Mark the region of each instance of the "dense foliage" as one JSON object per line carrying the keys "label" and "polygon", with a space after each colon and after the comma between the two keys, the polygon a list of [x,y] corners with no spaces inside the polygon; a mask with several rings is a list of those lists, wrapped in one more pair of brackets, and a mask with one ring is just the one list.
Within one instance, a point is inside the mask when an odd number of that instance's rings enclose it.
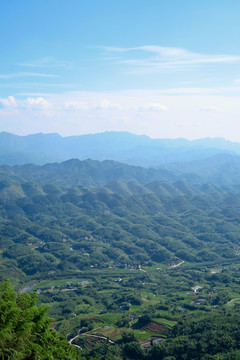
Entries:
{"label": "dense foliage", "polygon": [[70,346],[65,339],[50,327],[50,323],[51,319],[47,316],[47,307],[37,307],[37,302],[36,293],[18,295],[12,290],[8,281],[5,280],[0,283],[0,358],[5,360],[10,359],[18,360],[37,359],[42,360],[69,359],[76,360],[81,358],[76,349]]}
{"label": "dense foliage", "polygon": [[[131,168],[109,162],[100,163],[90,160],[81,164],[77,159],[61,164],[52,164],[39,167],[32,165],[12,168],[0,167],[0,275],[9,277],[21,294],[17,296],[6,281],[1,284],[2,359],[76,359],[79,355],[50,326],[46,307],[36,307],[36,293],[28,294],[24,291],[38,291],[40,303],[51,307],[48,314],[56,319],[53,324],[54,328],[82,349],[83,355],[105,360],[126,359],[149,360],[182,360],[239,359],[239,310],[240,288],[239,272],[240,194],[238,186],[195,185],[180,181],[173,183],[157,181],[141,185],[135,181],[125,183],[121,177],[141,176],[148,173],[148,169],[132,168],[130,174],[125,172]],[[114,168],[121,180],[113,181],[103,187],[93,187],[98,181],[101,185],[111,174],[111,170],[106,176],[106,167]],[[88,189],[78,184],[89,184]]]}
{"label": "dense foliage", "polygon": [[52,185],[41,186],[33,183],[25,183],[20,186],[25,189],[25,193],[20,196],[17,187],[12,186],[11,191],[17,196],[9,196],[9,192],[2,192],[2,197],[0,201],[0,236],[1,262],[0,273],[8,272],[10,277],[36,276],[42,278],[47,275],[49,271],[54,271],[58,274],[72,271],[83,270],[92,266],[100,268],[111,266],[119,267],[134,266],[155,263],[170,263],[184,261],[200,263],[209,262],[215,263],[237,258],[238,254],[238,235],[240,230],[239,217],[240,194],[179,195],[167,196],[156,194],[121,195],[98,190],[89,190],[76,187],[65,188]]}

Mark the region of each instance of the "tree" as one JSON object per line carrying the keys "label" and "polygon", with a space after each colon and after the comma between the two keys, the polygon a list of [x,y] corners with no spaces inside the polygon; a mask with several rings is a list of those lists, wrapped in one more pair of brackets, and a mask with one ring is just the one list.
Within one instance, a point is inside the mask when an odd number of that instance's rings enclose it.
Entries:
{"label": "tree", "polygon": [[47,316],[48,307],[37,307],[37,293],[26,294],[18,295],[11,289],[9,280],[3,280],[0,284],[0,359],[29,360],[38,360],[42,359],[47,360],[63,359],[70,360],[76,360],[81,359],[79,352],[74,348],[60,335],[54,330],[50,326],[51,319]]}
{"label": "tree", "polygon": [[125,331],[127,332],[123,332],[121,341],[125,344],[128,343],[136,342],[137,340],[133,331]]}
{"label": "tree", "polygon": [[125,344],[123,350],[123,355],[128,358],[130,359],[141,360],[143,357],[144,352],[143,351],[139,343],[135,342],[132,342]]}

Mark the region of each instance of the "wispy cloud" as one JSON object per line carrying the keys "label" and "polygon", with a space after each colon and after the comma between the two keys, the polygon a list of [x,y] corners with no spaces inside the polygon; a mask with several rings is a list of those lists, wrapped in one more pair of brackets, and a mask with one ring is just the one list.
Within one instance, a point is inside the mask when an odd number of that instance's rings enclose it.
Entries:
{"label": "wispy cloud", "polygon": [[88,108],[88,104],[86,102],[80,101],[68,101],[64,103],[64,109],[67,110],[87,110]]}
{"label": "wispy cloud", "polygon": [[219,112],[221,110],[220,107],[216,106],[202,106],[200,109],[200,110],[208,112]]}
{"label": "wispy cloud", "polygon": [[95,108],[98,109],[104,110],[111,109],[121,109],[121,105],[117,103],[113,103],[106,99],[104,99],[100,101],[99,104],[95,105]]}
{"label": "wispy cloud", "polygon": [[12,79],[22,77],[32,77],[49,78],[54,78],[58,77],[58,75],[50,74],[41,73],[29,72],[17,72],[19,73],[4,74],[0,74],[0,79]]}
{"label": "wispy cloud", "polygon": [[147,104],[146,104],[142,106],[141,106],[139,110],[145,112],[155,112],[168,111],[168,108],[166,106],[159,103],[149,103]]}
{"label": "wispy cloud", "polygon": [[240,86],[236,86],[234,87],[211,87],[207,88],[201,87],[188,87],[176,88],[162,89],[156,90],[156,93],[163,95],[214,95],[224,95],[239,94],[240,92]]}
{"label": "wispy cloud", "polygon": [[[191,52],[183,48],[167,47],[148,45],[128,48],[106,47],[101,48],[109,53],[115,53],[122,54],[122,58],[117,62],[137,68],[156,70],[192,70],[201,66],[215,64],[225,64],[240,63],[240,56],[236,55],[216,54],[204,54]],[[130,59],[126,54],[133,54]]]}
{"label": "wispy cloud", "polygon": [[72,68],[72,62],[59,60],[53,57],[45,57],[38,59],[24,62],[17,65],[21,66],[38,68],[65,68],[67,69]]}

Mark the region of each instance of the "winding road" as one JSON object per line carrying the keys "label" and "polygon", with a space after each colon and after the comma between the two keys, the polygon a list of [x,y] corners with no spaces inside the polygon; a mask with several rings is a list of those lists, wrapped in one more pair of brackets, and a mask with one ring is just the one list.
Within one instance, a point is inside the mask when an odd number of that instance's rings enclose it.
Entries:
{"label": "winding road", "polygon": [[[73,341],[77,338],[81,336],[85,336],[97,338],[101,339],[108,340],[109,343],[113,344],[115,343],[111,340],[103,336],[95,335],[94,334],[90,334],[86,332],[87,333],[80,333],[71,339],[69,341],[70,344],[82,350],[82,348],[80,346],[73,344]],[[91,330],[94,331],[98,329],[100,328],[95,328],[97,329]]]}

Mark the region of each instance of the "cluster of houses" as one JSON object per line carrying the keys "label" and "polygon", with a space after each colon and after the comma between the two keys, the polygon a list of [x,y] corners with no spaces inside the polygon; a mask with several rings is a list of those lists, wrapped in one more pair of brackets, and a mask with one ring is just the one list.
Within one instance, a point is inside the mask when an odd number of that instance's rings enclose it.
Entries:
{"label": "cluster of houses", "polygon": [[[68,291],[73,291],[77,290],[72,282],[67,281],[65,284],[65,286],[51,286],[49,289],[45,290],[44,291],[48,291],[59,290],[63,292]],[[77,283],[78,286],[87,287],[85,286],[89,285],[89,281],[85,280],[82,280]],[[37,289],[36,292],[40,295],[43,291],[43,290],[41,289]]]}

